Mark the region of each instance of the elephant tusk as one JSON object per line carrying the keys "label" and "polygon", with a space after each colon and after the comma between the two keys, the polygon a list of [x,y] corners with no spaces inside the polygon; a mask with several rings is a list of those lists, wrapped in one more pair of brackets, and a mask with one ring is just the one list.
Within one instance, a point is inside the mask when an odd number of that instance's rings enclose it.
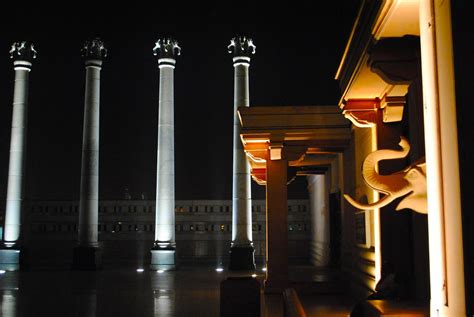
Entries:
{"label": "elephant tusk", "polygon": [[381,208],[387,205],[392,202],[395,198],[390,195],[386,195],[382,198],[378,200],[378,201],[371,204],[363,204],[353,199],[349,195],[345,194],[344,193],[344,198],[353,206],[358,209],[362,210],[369,209]]}

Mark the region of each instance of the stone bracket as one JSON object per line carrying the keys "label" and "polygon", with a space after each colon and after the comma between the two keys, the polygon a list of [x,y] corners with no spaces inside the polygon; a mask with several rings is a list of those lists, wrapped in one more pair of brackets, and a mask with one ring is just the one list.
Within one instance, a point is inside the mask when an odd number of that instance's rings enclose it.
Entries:
{"label": "stone bracket", "polygon": [[385,96],[380,103],[380,108],[383,109],[383,123],[393,122],[397,122],[402,121],[403,117],[403,112],[406,102],[406,98],[403,96]]}
{"label": "stone bracket", "polygon": [[348,119],[356,126],[362,128],[366,128],[375,126],[377,121],[377,113],[380,108],[380,101],[377,97],[372,99],[350,99],[345,102],[342,108],[342,114]]}

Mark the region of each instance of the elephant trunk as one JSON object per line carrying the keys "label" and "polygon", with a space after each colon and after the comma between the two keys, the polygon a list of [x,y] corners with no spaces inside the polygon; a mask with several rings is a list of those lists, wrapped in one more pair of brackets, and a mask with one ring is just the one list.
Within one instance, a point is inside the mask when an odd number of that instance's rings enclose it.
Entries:
{"label": "elephant trunk", "polygon": [[353,199],[348,195],[344,193],[344,198],[353,206],[360,210],[364,210],[380,208],[384,207],[393,201],[393,200],[398,197],[395,197],[391,195],[386,195],[382,198],[380,199],[376,202],[369,204],[363,204]]}
{"label": "elephant trunk", "polygon": [[362,169],[362,173],[365,181],[371,188],[388,195],[394,192],[398,192],[400,184],[399,177],[398,175],[380,175],[376,169],[378,161],[405,158],[411,148],[406,138],[401,137],[399,144],[403,150],[379,150],[369,154],[364,161]]}

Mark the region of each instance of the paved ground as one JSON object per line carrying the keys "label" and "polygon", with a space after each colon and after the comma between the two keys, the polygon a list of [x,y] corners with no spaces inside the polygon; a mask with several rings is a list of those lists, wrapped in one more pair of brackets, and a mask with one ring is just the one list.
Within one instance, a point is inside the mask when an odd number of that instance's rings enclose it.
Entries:
{"label": "paved ground", "polygon": [[[10,272],[0,275],[0,317],[75,316],[85,317],[154,316],[167,317],[171,316],[210,317],[219,316],[219,292],[220,282],[226,278],[226,273],[217,273],[213,267],[183,267],[176,271],[160,273],[152,271],[137,272],[131,269],[104,270],[95,272],[67,271],[40,271]],[[350,307],[339,295],[305,294],[301,299],[310,316],[346,316]],[[282,317],[283,305],[280,296],[262,296],[262,316]],[[304,270],[296,269],[293,275],[301,279]],[[261,281],[263,275],[256,278]]]}

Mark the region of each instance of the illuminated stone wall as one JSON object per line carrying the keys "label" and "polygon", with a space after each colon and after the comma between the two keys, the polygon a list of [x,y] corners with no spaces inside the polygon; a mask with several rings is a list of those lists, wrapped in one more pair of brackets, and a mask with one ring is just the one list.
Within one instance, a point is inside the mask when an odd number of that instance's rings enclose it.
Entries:
{"label": "illuminated stone wall", "polygon": [[[227,262],[230,246],[232,221],[230,200],[178,200],[175,205],[177,252],[178,262],[183,263],[214,263]],[[100,201],[99,206],[99,243],[102,249],[104,266],[127,265],[139,265],[149,263],[149,248],[153,245],[155,201],[151,200],[120,200],[118,201]],[[29,256],[32,266],[63,266],[72,260],[69,254],[74,246],[77,228],[78,201],[36,201],[27,203],[26,210],[27,216],[25,234],[29,248]],[[308,200],[290,200],[288,204],[289,234],[289,251],[290,263],[307,263],[309,258],[310,220]],[[262,263],[265,255],[265,200],[253,200],[252,216],[255,221],[252,228],[257,263]]]}
{"label": "illuminated stone wall", "polygon": [[[360,211],[356,210],[348,203],[344,200],[343,217],[343,229],[341,261],[342,270],[351,282],[351,287],[360,298],[366,296],[375,286],[376,271],[375,264],[376,255],[375,248],[374,210]],[[363,161],[367,155],[375,150],[375,146],[376,138],[373,132],[373,128],[359,128],[354,126],[351,146],[344,153],[344,189],[345,193],[350,193],[358,200],[364,202],[373,202],[379,199],[377,193],[367,186],[360,172],[362,168]]]}

